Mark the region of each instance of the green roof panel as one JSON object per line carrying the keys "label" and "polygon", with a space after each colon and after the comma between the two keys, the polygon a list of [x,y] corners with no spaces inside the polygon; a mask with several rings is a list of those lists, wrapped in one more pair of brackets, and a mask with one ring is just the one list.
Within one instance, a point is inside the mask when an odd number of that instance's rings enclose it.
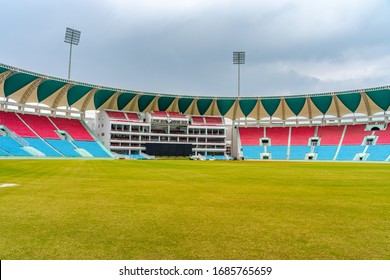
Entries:
{"label": "green roof panel", "polygon": [[337,96],[342,103],[352,112],[354,113],[358,107],[360,103],[361,99],[361,94],[357,92],[354,93],[342,94],[337,95]]}
{"label": "green roof panel", "polygon": [[332,100],[332,96],[326,95],[328,96],[314,96],[310,97],[311,100],[318,109],[322,114],[327,114],[325,113],[329,110]]}
{"label": "green roof panel", "polygon": [[115,94],[115,91],[109,90],[98,90],[94,95],[94,104],[96,109],[100,108],[105,102]]}
{"label": "green roof panel", "polygon": [[271,118],[276,111],[281,101],[281,99],[279,98],[271,98],[269,99],[263,99],[261,100],[262,104],[263,105],[265,110]]}
{"label": "green roof panel", "polygon": [[41,102],[49,97],[56,92],[66,84],[67,83],[53,80],[46,80],[39,85],[38,88],[37,92],[38,102]]}
{"label": "green roof panel", "polygon": [[0,66],[0,74],[5,72],[9,70],[10,69],[5,68]]}
{"label": "green roof panel", "polygon": [[285,98],[285,100],[288,106],[297,117],[302,110],[305,104],[306,100],[306,98],[302,97],[299,97],[295,98]]}
{"label": "green roof panel", "polygon": [[158,107],[160,111],[166,111],[170,105],[171,105],[175,98],[173,97],[169,97],[163,96],[158,99]]}
{"label": "green roof panel", "polygon": [[217,100],[217,106],[221,115],[224,116],[226,115],[229,110],[230,110],[233,105],[235,101],[236,100],[230,99],[220,99],[222,100]]}
{"label": "green roof panel", "polygon": [[136,95],[135,93],[134,93],[125,92],[120,94],[117,100],[117,105],[119,110],[123,110],[131,101]]}
{"label": "green roof panel", "polygon": [[185,113],[193,101],[195,99],[191,98],[180,98],[178,102],[179,110],[180,113]]}
{"label": "green roof panel", "polygon": [[258,100],[256,99],[241,99],[240,101],[239,99],[239,104],[242,112],[243,112],[245,116],[248,116],[253,110]]}
{"label": "green roof panel", "polygon": [[68,105],[71,106],[74,104],[92,90],[92,87],[90,87],[79,85],[75,85],[69,89],[67,95],[67,97]]}
{"label": "green roof panel", "polygon": [[202,115],[204,115],[210,106],[213,100],[214,99],[198,99],[197,101],[197,105],[199,113]]}
{"label": "green roof panel", "polygon": [[4,93],[6,97],[10,96],[11,95],[32,82],[37,79],[39,78],[37,77],[29,74],[21,73],[17,73],[6,79],[6,80],[4,84]]}
{"label": "green roof panel", "polygon": [[383,89],[379,90],[371,91],[366,92],[366,93],[371,100],[378,106],[382,109],[382,110],[387,111],[390,105],[390,90],[388,89]]}
{"label": "green roof panel", "polygon": [[139,99],[138,98],[138,103],[139,111],[142,112],[148,107],[153,100],[154,100],[155,96],[151,95],[141,95]]}

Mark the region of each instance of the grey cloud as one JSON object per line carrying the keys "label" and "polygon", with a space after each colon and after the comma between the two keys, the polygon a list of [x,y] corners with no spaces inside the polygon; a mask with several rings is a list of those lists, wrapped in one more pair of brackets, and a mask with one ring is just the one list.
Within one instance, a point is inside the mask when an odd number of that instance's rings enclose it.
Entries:
{"label": "grey cloud", "polygon": [[[117,10],[110,9],[110,1],[72,1],[61,3],[40,0],[23,4],[19,1],[10,1],[0,23],[7,27],[0,48],[0,62],[54,76],[67,77],[68,46],[63,42],[65,27],[70,25],[82,31],[80,46],[75,47],[73,55],[72,79],[106,86],[137,90],[194,95],[235,96],[237,92],[237,68],[232,63],[232,52],[236,50],[246,51],[247,62],[242,67],[242,94],[247,96],[291,94],[295,93],[333,91],[388,84],[388,78],[382,73],[371,72],[366,76],[348,77],[330,80],[326,78],[325,71],[322,76],[320,67],[326,63],[333,67],[350,71],[354,61],[361,61],[360,68],[365,66],[387,70],[380,58],[387,56],[390,45],[388,33],[390,4],[385,0],[345,2],[323,1],[323,14],[309,1],[280,1],[269,3],[265,1],[244,1],[239,6],[234,0],[219,6],[210,5],[191,13],[191,8],[185,8],[183,13],[163,10],[158,17],[155,10],[147,12],[139,8],[130,6],[119,15]],[[301,70],[307,65],[312,67],[317,63],[315,74]]]}

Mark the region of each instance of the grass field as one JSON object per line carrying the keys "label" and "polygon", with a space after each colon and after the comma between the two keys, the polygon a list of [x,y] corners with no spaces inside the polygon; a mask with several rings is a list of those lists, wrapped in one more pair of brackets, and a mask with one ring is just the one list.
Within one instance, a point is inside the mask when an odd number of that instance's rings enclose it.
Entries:
{"label": "grass field", "polygon": [[0,184],[15,183],[18,187],[0,188],[0,259],[365,259],[390,259],[390,164],[343,163],[263,162],[176,161],[172,160],[141,161],[59,160],[0,160]]}

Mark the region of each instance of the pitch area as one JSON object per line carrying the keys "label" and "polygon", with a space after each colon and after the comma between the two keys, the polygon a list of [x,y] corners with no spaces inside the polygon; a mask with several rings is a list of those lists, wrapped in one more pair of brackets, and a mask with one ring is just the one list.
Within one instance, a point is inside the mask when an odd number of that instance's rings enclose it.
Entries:
{"label": "pitch area", "polygon": [[76,160],[0,160],[0,184],[13,184],[13,187],[0,188],[0,259],[390,259],[390,164],[295,162],[236,162],[168,160],[144,161]]}

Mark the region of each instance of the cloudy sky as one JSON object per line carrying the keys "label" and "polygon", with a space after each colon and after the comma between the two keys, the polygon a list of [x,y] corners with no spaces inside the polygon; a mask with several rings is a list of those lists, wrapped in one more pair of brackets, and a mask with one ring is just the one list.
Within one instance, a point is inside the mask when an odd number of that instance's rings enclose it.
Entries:
{"label": "cloudy sky", "polygon": [[73,49],[72,72],[71,79],[89,83],[123,89],[189,95],[218,96],[237,96],[237,65],[233,65],[232,52],[238,50],[246,52],[246,64],[241,66],[241,96],[259,96],[316,93],[390,85],[390,0],[70,0],[63,1],[47,0],[13,0],[2,3],[0,22],[1,26],[0,62],[9,65],[56,77],[67,78],[69,46],[63,42],[66,26],[82,31],[80,44]]}

